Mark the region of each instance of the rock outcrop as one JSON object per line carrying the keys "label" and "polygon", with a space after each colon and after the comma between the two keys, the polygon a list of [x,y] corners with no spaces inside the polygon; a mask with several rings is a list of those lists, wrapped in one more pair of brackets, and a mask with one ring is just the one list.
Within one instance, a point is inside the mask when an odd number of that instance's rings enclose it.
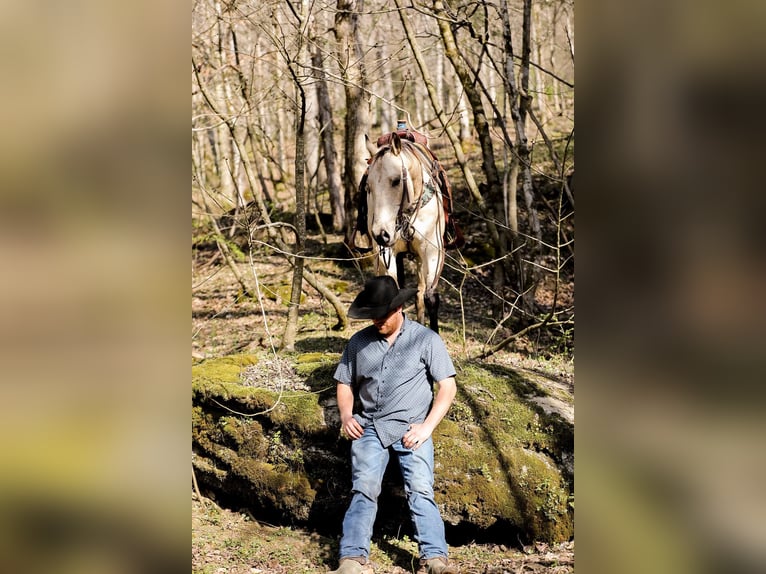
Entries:
{"label": "rock outcrop", "polygon": [[[253,515],[265,521],[309,527],[329,534],[338,532],[350,497],[349,441],[339,436],[339,423],[332,375],[339,356],[335,354],[310,353],[276,357],[240,355],[208,360],[192,366],[193,414],[193,465],[200,486],[230,507],[248,509]],[[434,433],[436,465],[435,493],[450,536],[512,544],[521,541],[561,542],[573,537],[573,422],[551,410],[541,386],[511,368],[490,364],[454,361],[458,370],[458,395],[449,413]],[[378,531],[407,532],[409,519],[397,467],[392,465],[386,474],[384,491],[379,502]]]}

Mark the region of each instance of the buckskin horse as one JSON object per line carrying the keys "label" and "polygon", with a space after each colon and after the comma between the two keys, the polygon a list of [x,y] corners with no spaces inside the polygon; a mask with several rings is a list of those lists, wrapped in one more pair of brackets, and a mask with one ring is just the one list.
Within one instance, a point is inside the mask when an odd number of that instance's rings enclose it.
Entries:
{"label": "buckskin horse", "polygon": [[[435,291],[444,265],[446,244],[445,231],[449,229],[451,237],[456,233],[455,224],[449,220],[451,209],[451,194],[444,172],[432,152],[420,143],[404,139],[396,131],[379,138],[377,148],[368,141],[368,147],[371,154],[367,171],[360,185],[360,208],[358,229],[369,237],[375,250],[374,271],[376,275],[388,275],[394,278],[401,288],[404,284],[404,255],[415,255],[418,279],[416,306],[417,321],[424,324],[427,310],[430,329],[438,332],[439,294]],[[462,234],[458,231],[457,246],[462,245]]]}

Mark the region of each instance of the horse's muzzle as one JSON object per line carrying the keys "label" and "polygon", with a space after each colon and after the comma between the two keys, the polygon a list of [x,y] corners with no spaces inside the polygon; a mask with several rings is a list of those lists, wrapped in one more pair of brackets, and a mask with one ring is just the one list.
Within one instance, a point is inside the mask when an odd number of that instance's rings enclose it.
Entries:
{"label": "horse's muzzle", "polygon": [[391,247],[393,242],[392,243],[392,238],[387,231],[383,230],[378,234],[375,237],[376,242],[381,246],[386,247]]}

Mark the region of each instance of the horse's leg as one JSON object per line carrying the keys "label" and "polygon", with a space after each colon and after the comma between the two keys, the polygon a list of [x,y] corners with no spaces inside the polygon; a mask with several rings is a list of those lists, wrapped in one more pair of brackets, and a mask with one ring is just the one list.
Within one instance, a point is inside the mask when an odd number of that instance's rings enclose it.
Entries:
{"label": "horse's leg", "polygon": [[419,280],[418,291],[419,300],[424,307],[423,319],[418,319],[422,324],[426,310],[428,312],[429,320],[429,325],[432,330],[438,333],[438,312],[440,301],[436,288],[444,263],[444,251],[440,247],[441,243],[434,240],[421,246],[422,250],[418,276]]}
{"label": "horse's leg", "polygon": [[[398,264],[398,254],[389,248],[379,248],[378,255],[375,260],[374,269],[376,276],[388,275],[398,282],[397,270]],[[389,251],[384,258],[383,254],[384,250]]]}
{"label": "horse's leg", "polygon": [[424,295],[424,291],[421,287],[419,282],[418,290],[416,296],[416,307],[417,321],[422,324],[425,324],[425,312]]}
{"label": "horse's leg", "polygon": [[424,297],[426,310],[427,310],[429,318],[429,325],[431,329],[437,333],[439,332],[438,323],[438,312],[440,301],[439,294],[433,290],[429,293],[427,292]]}
{"label": "horse's leg", "polygon": [[405,251],[396,255],[396,278],[398,285],[400,289],[405,287],[405,280],[404,259],[406,255]]}
{"label": "horse's leg", "polygon": [[435,311],[432,311],[432,303],[433,289],[430,288],[429,278],[433,279],[433,274],[429,269],[430,260],[426,257],[419,261],[418,272],[418,287],[416,303],[417,315],[418,322],[425,325],[425,315],[427,310],[429,318],[429,324],[432,330],[438,332],[438,325],[436,321]]}

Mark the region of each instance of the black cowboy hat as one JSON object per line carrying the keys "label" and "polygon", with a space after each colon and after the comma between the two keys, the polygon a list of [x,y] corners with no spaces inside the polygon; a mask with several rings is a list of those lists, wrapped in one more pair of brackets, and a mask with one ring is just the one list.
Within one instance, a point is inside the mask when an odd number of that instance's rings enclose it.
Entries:
{"label": "black cowboy hat", "polygon": [[377,276],[366,281],[363,291],[358,295],[349,308],[348,315],[353,318],[362,319],[376,319],[384,317],[392,310],[400,306],[418,291],[413,288],[407,288],[399,289],[395,280],[389,276]]}

